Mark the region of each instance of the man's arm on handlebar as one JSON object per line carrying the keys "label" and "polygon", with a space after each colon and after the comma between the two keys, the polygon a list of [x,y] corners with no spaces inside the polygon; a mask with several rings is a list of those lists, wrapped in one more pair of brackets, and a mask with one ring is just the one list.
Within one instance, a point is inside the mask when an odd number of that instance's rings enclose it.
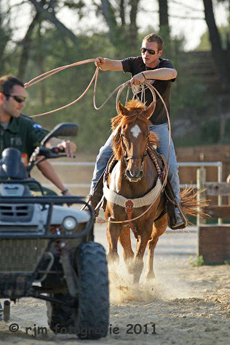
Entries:
{"label": "man's arm on handlebar", "polygon": [[47,147],[52,148],[50,147],[55,147],[62,148],[65,152],[67,157],[73,158],[73,155],[76,150],[77,147],[76,144],[69,140],[64,141],[57,138],[51,138],[46,145]]}
{"label": "man's arm on handlebar", "polygon": [[63,184],[58,176],[55,171],[51,164],[48,160],[45,160],[37,164],[38,169],[40,170],[43,175],[44,176],[49,180],[62,192],[66,190],[67,190],[66,193],[63,194],[66,196],[71,195],[71,194]]}

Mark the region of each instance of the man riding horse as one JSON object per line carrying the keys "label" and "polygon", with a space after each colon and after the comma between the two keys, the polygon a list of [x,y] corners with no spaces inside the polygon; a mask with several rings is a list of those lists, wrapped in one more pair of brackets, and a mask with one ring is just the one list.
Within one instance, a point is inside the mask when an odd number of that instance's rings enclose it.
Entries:
{"label": "man riding horse", "polygon": [[[142,42],[141,52],[141,56],[126,58],[122,60],[111,60],[106,58],[98,57],[95,63],[102,71],[122,71],[131,73],[132,77],[130,85],[136,87],[149,80],[162,97],[170,114],[170,99],[172,82],[176,80],[177,72],[170,60],[161,58],[163,45],[163,39],[155,33],[151,33],[145,37]],[[169,144],[169,134],[166,111],[158,95],[157,97],[155,110],[150,119],[152,125],[149,126],[149,130],[154,132],[158,135],[159,143],[158,152],[165,157],[167,162],[169,157],[169,169],[168,176],[174,195],[174,201],[175,208],[173,213],[168,215],[168,226],[174,230],[187,227],[187,221],[184,215],[181,214],[182,210],[180,203],[180,188],[179,183],[178,166],[173,141]],[[92,206],[96,207],[102,196],[102,191],[95,188],[104,171],[107,164],[113,152],[111,146],[113,135],[112,133],[103,147],[102,146],[97,157],[90,190],[89,201]],[[139,98],[143,97],[148,106],[152,101],[152,95],[149,89],[143,89],[143,93],[139,92],[138,95]],[[170,156],[169,153],[169,146],[170,148]]]}

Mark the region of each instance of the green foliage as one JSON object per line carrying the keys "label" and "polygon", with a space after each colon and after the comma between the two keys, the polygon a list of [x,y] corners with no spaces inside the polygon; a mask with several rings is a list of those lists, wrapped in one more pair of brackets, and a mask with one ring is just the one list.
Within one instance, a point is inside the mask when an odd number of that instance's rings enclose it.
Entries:
{"label": "green foliage", "polygon": [[[230,29],[229,25],[227,26],[220,26],[218,29],[220,35],[222,47],[223,49],[227,49],[229,45],[229,35]],[[211,44],[209,38],[209,32],[207,31],[201,36],[199,45],[194,49],[197,51],[210,51],[211,49]]]}
{"label": "green foliage", "polygon": [[209,34],[207,30],[200,38],[200,42],[198,46],[194,49],[197,51],[210,51],[211,49],[211,44],[209,38]]}
{"label": "green foliage", "polygon": [[[128,47],[122,51],[115,49],[110,43],[108,35],[100,35],[96,33],[91,36],[78,35],[78,47],[74,46],[71,42],[61,40],[56,30],[47,29],[39,47],[39,51],[35,50],[31,56],[26,75],[26,81],[44,72],[60,66],[100,56],[111,58],[121,59],[127,56],[137,55],[136,50],[132,55]],[[97,111],[92,107],[93,91],[92,85],[84,98],[70,107],[55,113],[35,119],[45,127],[50,129],[59,122],[64,121],[72,121],[77,123],[80,128],[77,140],[79,150],[83,150],[96,153],[100,147],[105,141],[110,133],[110,121],[112,117],[116,115],[115,104],[115,97],[114,95],[101,110]],[[87,86],[91,79],[95,70],[94,64],[90,63],[65,70],[35,85],[28,89],[29,98],[26,113],[30,115],[45,112],[49,110],[55,109],[71,102],[81,95]],[[182,70],[183,68],[181,60],[178,57],[183,45],[183,38],[170,41],[169,57],[164,53],[164,58],[169,58],[174,62],[178,72],[178,77],[172,88],[172,115],[173,119],[177,119],[185,108],[195,108],[200,107],[201,102],[205,107],[204,98],[205,87],[194,77],[184,78]],[[101,105],[115,88],[130,78],[129,74],[110,72],[101,72],[100,70],[99,75],[96,97],[97,106]],[[139,36],[139,46],[141,46],[141,42],[145,34]]]}
{"label": "green foliage", "polygon": [[192,267],[196,267],[201,266],[205,263],[204,262],[203,256],[193,257],[192,255],[190,258],[190,264]]}
{"label": "green foliage", "polygon": [[1,2],[0,4],[0,75],[5,74],[7,69],[6,66],[7,58],[8,60],[9,56],[6,51],[6,49],[7,45],[10,40],[11,34],[11,30],[7,22],[7,17],[6,13],[3,13],[1,6]]}
{"label": "green foliage", "polygon": [[[77,140],[79,150],[84,150],[96,153],[101,145],[104,143],[110,132],[110,119],[116,115],[115,102],[115,96],[113,96],[101,110],[97,111],[93,108],[93,86],[86,94],[83,99],[71,106],[58,112],[42,117],[35,118],[46,128],[50,129],[59,122],[66,121],[74,122],[78,124],[80,128]],[[111,58],[115,55],[114,48],[110,45],[107,37],[95,34],[91,37],[82,36],[78,36],[79,43],[77,47],[70,44],[66,45],[59,39],[56,31],[49,30],[43,40],[40,50],[39,56],[32,55],[26,75],[26,81],[27,81],[43,72],[50,70],[57,67],[75,62],[94,58],[98,56],[107,56]],[[28,103],[25,110],[26,114],[30,115],[44,112],[61,107],[64,105],[73,101],[80,96],[88,85],[96,69],[94,63],[90,63],[70,68],[63,71],[35,85],[28,89]],[[99,107],[103,103],[114,89],[130,77],[121,73],[103,72],[99,72],[98,85],[96,95],[96,102]],[[42,57],[45,56],[42,66],[39,67]]]}
{"label": "green foliage", "polygon": [[[111,43],[110,33],[100,33],[98,27],[96,32],[91,35],[83,33],[76,35],[77,42],[76,46],[70,39],[63,37],[53,25],[44,22],[33,31],[32,42],[24,83],[39,75],[60,66],[67,65],[75,62],[103,56],[113,59],[122,59],[126,57],[138,55],[143,37],[150,32],[157,32],[156,28],[150,27],[145,33],[139,33],[137,42],[138,50],[130,47],[124,37],[127,32],[119,36],[119,43],[115,48]],[[79,127],[79,135],[76,140],[79,150],[93,153],[97,153],[99,148],[105,141],[110,133],[110,119],[116,115],[115,102],[115,94],[101,110],[96,111],[93,106],[93,86],[80,101],[65,109],[42,117],[34,118],[45,127],[50,129],[58,123],[67,121],[77,123]],[[28,100],[24,113],[28,115],[34,115],[58,108],[73,101],[80,96],[90,82],[95,70],[94,62],[70,68],[50,77],[35,85],[30,87],[27,92]],[[173,122],[180,119],[185,120],[191,116],[188,109],[197,110],[201,112],[209,106],[209,100],[206,93],[206,88],[199,78],[185,72],[187,67],[181,57],[184,41],[183,36],[168,40],[164,48],[163,58],[168,58],[173,62],[178,72],[178,77],[172,88],[172,100],[171,113]],[[196,128],[196,132],[174,140],[177,145],[189,145],[218,142],[219,125],[218,121],[206,124],[201,124],[195,116],[192,120]],[[99,107],[107,98],[113,90],[130,78],[130,74],[100,71],[99,76],[96,97],[96,102]],[[17,75],[22,47],[18,45],[5,45],[1,58],[5,61],[1,65],[2,70],[1,74],[13,74]],[[79,12],[84,9],[83,1],[66,1],[65,5],[71,6]],[[4,42],[4,36],[8,41],[10,32],[3,28],[0,32],[0,50]],[[124,103],[126,90],[121,99]]]}
{"label": "green foliage", "polygon": [[[197,78],[193,76],[189,78],[185,78],[178,72],[178,79],[173,86],[172,91],[171,113],[174,119],[180,117],[181,109],[190,109],[205,108],[207,105],[207,100],[204,96],[206,89],[205,85]],[[179,69],[180,71],[180,66]]]}

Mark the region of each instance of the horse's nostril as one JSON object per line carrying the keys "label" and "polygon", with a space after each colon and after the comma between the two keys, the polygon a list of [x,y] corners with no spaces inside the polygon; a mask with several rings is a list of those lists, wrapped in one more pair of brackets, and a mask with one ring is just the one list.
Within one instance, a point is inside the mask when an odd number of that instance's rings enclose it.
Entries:
{"label": "horse's nostril", "polygon": [[129,170],[127,171],[130,176],[130,177],[135,178],[140,178],[138,177],[143,176],[143,173],[139,170]]}

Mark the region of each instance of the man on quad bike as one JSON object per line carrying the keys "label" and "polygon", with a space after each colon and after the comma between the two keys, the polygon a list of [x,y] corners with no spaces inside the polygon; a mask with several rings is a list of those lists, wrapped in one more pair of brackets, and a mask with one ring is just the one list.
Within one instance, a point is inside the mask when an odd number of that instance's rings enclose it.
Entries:
{"label": "man on quad bike", "polygon": [[[25,163],[28,161],[35,148],[39,145],[43,138],[47,135],[48,131],[44,129],[30,118],[20,113],[25,104],[26,96],[24,85],[20,80],[13,76],[9,75],[0,77],[0,158],[4,149],[9,147],[13,147],[19,150]],[[37,165],[42,174],[56,186],[60,191],[62,195],[70,195],[69,191],[63,184],[51,165],[48,160],[44,160]],[[73,154],[76,150],[76,144],[70,141],[63,141],[57,138],[53,138],[49,141],[47,146],[55,146],[65,150],[66,156],[69,157],[73,157]],[[45,190],[49,193],[50,193],[48,189]]]}
{"label": "man on quad bike", "polygon": [[[55,138],[57,136],[76,136],[78,127],[76,124],[63,123],[58,125],[49,133],[31,119],[21,114],[21,110],[25,103],[25,92],[24,85],[17,78],[10,76],[0,77],[0,155],[0,209],[0,299],[5,299],[15,302],[19,299],[25,297],[42,299],[47,302],[47,314],[49,327],[55,334],[60,333],[75,334],[81,339],[98,339],[107,335],[109,324],[109,285],[107,263],[105,250],[101,244],[94,242],[94,211],[90,205],[86,212],[69,206],[87,204],[81,197],[70,195],[47,160],[65,156],[71,157],[76,149],[76,145],[69,141],[62,141]],[[29,190],[31,181],[41,189],[39,183],[28,176],[32,169],[37,164],[44,175],[59,188],[63,196],[37,195]],[[9,301],[6,302],[2,314],[5,321],[9,321],[10,315]],[[24,158],[30,158],[27,168],[21,163],[21,153]]]}

